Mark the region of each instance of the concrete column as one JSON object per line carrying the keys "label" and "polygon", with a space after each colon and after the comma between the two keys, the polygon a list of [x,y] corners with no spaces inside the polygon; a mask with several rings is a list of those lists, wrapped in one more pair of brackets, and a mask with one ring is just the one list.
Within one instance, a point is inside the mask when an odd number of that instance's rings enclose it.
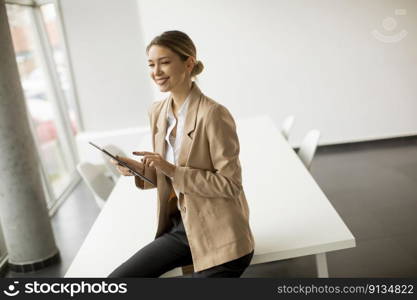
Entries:
{"label": "concrete column", "polygon": [[59,256],[59,252],[56,246],[51,225],[41,181],[39,169],[39,163],[33,138],[30,130],[23,92],[21,85],[7,17],[4,0],[0,0],[0,147],[0,221],[3,231],[9,258],[9,265],[12,270],[23,272],[41,268],[56,261]]}

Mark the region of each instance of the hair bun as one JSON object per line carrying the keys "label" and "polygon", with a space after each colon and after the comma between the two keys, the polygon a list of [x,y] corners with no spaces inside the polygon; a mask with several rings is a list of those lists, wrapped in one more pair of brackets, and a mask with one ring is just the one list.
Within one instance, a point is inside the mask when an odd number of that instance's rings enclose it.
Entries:
{"label": "hair bun", "polygon": [[203,63],[199,60],[197,60],[195,65],[194,67],[191,75],[194,76],[198,75],[203,71],[204,67]]}

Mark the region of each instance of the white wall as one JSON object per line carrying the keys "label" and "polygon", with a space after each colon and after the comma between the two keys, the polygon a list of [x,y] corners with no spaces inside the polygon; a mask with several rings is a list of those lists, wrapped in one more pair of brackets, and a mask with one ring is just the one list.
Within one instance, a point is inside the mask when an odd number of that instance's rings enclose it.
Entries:
{"label": "white wall", "polygon": [[[291,113],[297,115],[292,140],[296,145],[308,129],[316,127],[322,131],[322,144],[417,134],[417,0],[400,0],[396,1],[380,0],[355,1],[349,0],[230,0],[190,1],[138,0],[140,17],[146,43],[162,31],[175,29],[182,30],[189,34],[197,46],[199,59],[207,66],[200,77],[200,85],[205,93],[230,108],[236,118],[263,113],[271,113],[278,125],[285,116]],[[409,33],[404,39],[396,43],[384,43],[376,39],[370,32],[377,28],[381,33],[393,35],[404,29]],[[397,28],[389,32],[383,28],[381,22],[390,15],[397,21]],[[395,9],[406,9],[406,16],[395,16]]]}
{"label": "white wall", "polygon": [[64,25],[66,31],[70,55],[72,59],[81,112],[85,130],[92,131],[111,130],[149,124],[147,117],[147,109],[152,100],[152,94],[148,77],[146,70],[144,45],[139,26],[137,6],[136,0],[111,1],[107,0],[61,0]]}
{"label": "white wall", "polygon": [[[63,10],[84,121],[88,130],[107,130],[146,124],[146,109],[153,99],[161,97],[149,80],[144,51],[146,44],[156,35],[166,30],[178,29],[187,32],[197,45],[198,53],[206,68],[200,76],[200,86],[205,94],[226,105],[237,118],[266,113],[271,114],[278,125],[287,114],[296,114],[296,120],[291,141],[296,146],[307,130],[316,126],[323,134],[321,144],[333,143],[417,134],[417,37],[417,0],[369,0],[365,1],[351,0],[192,0],[125,0],[121,1],[99,0],[63,0]],[[375,29],[395,37],[403,28],[409,34],[398,43],[382,43],[370,33]],[[394,17],[398,26],[390,32],[382,27],[381,21],[390,16]],[[406,9],[406,16],[395,16],[395,9]]]}

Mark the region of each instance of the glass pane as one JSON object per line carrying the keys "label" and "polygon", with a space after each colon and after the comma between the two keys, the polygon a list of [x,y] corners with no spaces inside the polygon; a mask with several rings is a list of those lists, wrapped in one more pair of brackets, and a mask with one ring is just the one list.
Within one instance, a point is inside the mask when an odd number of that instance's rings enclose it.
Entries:
{"label": "glass pane", "polygon": [[57,122],[57,115],[54,109],[53,96],[50,89],[49,83],[41,63],[42,55],[36,42],[36,37],[35,26],[33,20],[32,8],[23,6],[9,4],[6,5],[11,31],[17,61],[22,85],[24,91],[29,114],[33,125],[34,134],[38,144],[42,163],[47,173],[48,181],[51,185],[54,193],[54,200],[58,197],[68,185],[71,178],[71,173],[74,168],[66,157],[64,153],[60,135],[58,131]]}
{"label": "glass pane", "polygon": [[7,250],[3,234],[2,229],[0,226],[0,262],[1,262],[7,253]]}
{"label": "glass pane", "polygon": [[62,34],[58,22],[55,4],[50,3],[41,6],[41,10],[47,33],[50,45],[52,49],[56,68],[58,74],[62,89],[65,95],[67,109],[71,123],[73,135],[77,134],[79,130],[78,121],[77,123],[75,103],[70,84],[69,69],[65,54]]}

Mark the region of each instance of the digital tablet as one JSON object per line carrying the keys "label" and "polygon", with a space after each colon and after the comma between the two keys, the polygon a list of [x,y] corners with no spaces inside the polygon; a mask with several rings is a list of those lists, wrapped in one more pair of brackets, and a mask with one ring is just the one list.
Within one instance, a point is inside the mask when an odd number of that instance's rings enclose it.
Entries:
{"label": "digital tablet", "polygon": [[143,180],[155,186],[156,186],[154,182],[143,175],[139,173],[130,167],[129,165],[122,161],[117,158],[117,157],[110,153],[106,150],[98,146],[90,141],[89,144],[106,154],[108,156],[115,160],[121,165],[129,169],[134,175],[139,177]]}

